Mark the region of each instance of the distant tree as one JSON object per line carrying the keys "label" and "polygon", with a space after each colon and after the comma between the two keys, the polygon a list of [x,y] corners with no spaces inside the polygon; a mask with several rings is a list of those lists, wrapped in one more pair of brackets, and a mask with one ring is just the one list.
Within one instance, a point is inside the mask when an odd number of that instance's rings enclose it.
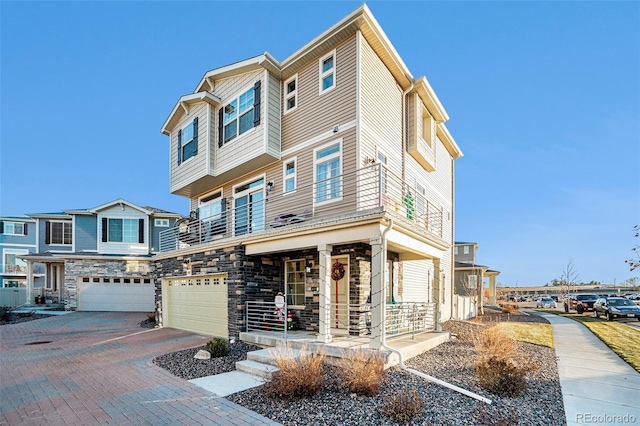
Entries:
{"label": "distant tree", "polygon": [[[635,269],[640,268],[640,245],[636,245],[630,250],[634,252],[635,257],[625,260],[625,262],[630,266],[630,271],[634,271]],[[637,238],[640,236],[640,226],[636,224],[633,228],[634,233],[634,237]]]}
{"label": "distant tree", "polygon": [[633,287],[634,291],[640,286],[640,278],[636,277],[633,277],[626,280],[625,283],[632,287]]}
{"label": "distant tree", "polygon": [[552,280],[552,284],[553,286],[557,286],[561,285],[561,280],[560,280],[556,278]]}
{"label": "distant tree", "polygon": [[562,273],[560,277],[561,286],[564,293],[571,293],[573,288],[574,289],[579,278],[579,276],[573,264],[572,260],[570,260],[565,269]]}

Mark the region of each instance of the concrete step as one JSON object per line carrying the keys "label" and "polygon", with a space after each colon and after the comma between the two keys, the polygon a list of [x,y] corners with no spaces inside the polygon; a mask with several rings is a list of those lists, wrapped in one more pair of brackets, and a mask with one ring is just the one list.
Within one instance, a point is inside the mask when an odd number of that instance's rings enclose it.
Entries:
{"label": "concrete step", "polygon": [[[273,354],[278,352],[274,349],[261,349],[263,350],[252,351],[247,353],[247,359],[253,361],[274,366],[277,366],[275,358]],[[300,352],[298,349],[291,349],[291,353],[295,359],[299,358]]]}
{"label": "concrete step", "polygon": [[256,376],[262,378],[266,380],[271,380],[274,374],[280,370],[275,366],[251,360],[242,361],[236,362],[236,370]]}

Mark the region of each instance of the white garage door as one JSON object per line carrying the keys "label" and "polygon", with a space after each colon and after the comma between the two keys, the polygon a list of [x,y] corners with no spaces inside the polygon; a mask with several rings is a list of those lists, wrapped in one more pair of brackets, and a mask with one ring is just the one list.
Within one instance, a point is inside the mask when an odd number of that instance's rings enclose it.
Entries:
{"label": "white garage door", "polygon": [[111,311],[134,312],[155,312],[155,287],[151,279],[114,279],[80,278],[78,285],[78,310],[85,311]]}
{"label": "white garage door", "polygon": [[163,280],[163,318],[165,326],[218,337],[228,338],[228,321],[227,317],[228,309],[227,305],[228,299],[226,275],[208,275],[210,276],[187,277]]}

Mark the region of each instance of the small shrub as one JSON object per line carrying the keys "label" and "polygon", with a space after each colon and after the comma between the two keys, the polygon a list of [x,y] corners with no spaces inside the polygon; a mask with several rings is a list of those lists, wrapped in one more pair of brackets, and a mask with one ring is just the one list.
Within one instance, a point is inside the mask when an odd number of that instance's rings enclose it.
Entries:
{"label": "small shrub", "polygon": [[323,381],[323,363],[326,356],[324,352],[313,352],[307,351],[304,347],[301,349],[297,358],[295,357],[292,349],[288,346],[280,346],[273,351],[277,367],[281,370],[273,376],[274,377],[268,386],[271,392],[281,397],[288,398],[299,398],[318,394],[322,387]]}
{"label": "small shrub", "polygon": [[0,306],[0,321],[9,321],[11,320],[13,308],[4,306]]}
{"label": "small shrub", "polygon": [[214,338],[206,344],[206,350],[209,351],[212,357],[220,357],[225,356],[228,352],[228,345],[226,340],[221,338]]}
{"label": "small shrub", "polygon": [[526,388],[526,374],[538,367],[519,352],[519,344],[497,327],[492,327],[474,337],[474,343],[478,357],[475,366],[480,385],[486,389],[496,394],[510,397],[520,395]]}
{"label": "small shrub", "polygon": [[514,314],[518,312],[519,308],[518,304],[514,302],[503,302],[501,305],[503,313]]}
{"label": "small shrub", "polygon": [[508,410],[485,404],[480,404],[478,409],[476,410],[475,415],[476,424],[480,426],[510,426],[519,424],[519,417],[517,411],[513,408]]}
{"label": "small shrub", "polygon": [[422,415],[424,408],[424,401],[415,388],[410,392],[396,392],[388,398],[385,398],[382,409],[382,414],[395,422],[404,424],[412,422]]}
{"label": "small shrub", "polygon": [[381,384],[385,378],[384,364],[385,360],[383,354],[377,351],[358,349],[359,350],[342,351],[342,356],[338,361],[339,373],[342,384],[346,386],[350,392],[363,395],[370,396],[378,394]]}

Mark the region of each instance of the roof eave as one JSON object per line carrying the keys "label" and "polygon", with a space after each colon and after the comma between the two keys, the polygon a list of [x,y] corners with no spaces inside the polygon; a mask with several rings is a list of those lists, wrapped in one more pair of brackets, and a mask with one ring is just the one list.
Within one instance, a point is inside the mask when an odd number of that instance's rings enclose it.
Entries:
{"label": "roof eave", "polygon": [[444,123],[440,123],[436,125],[436,131],[437,135],[444,145],[447,150],[454,160],[460,158],[464,155],[461,150],[448,130]]}
{"label": "roof eave", "polygon": [[270,54],[266,51],[264,54],[243,60],[235,63],[211,70],[205,73],[196,87],[194,94],[205,90],[212,91],[214,88],[213,80],[226,78],[264,68],[274,73],[278,74],[280,70],[280,63]]}
{"label": "roof eave", "polygon": [[161,134],[170,135],[171,130],[175,127],[176,123],[179,119],[179,115],[181,111],[188,115],[189,107],[190,105],[201,102],[206,102],[214,106],[219,106],[222,102],[220,98],[208,92],[204,91],[205,92],[200,92],[183,96],[179,99],[161,128]]}

